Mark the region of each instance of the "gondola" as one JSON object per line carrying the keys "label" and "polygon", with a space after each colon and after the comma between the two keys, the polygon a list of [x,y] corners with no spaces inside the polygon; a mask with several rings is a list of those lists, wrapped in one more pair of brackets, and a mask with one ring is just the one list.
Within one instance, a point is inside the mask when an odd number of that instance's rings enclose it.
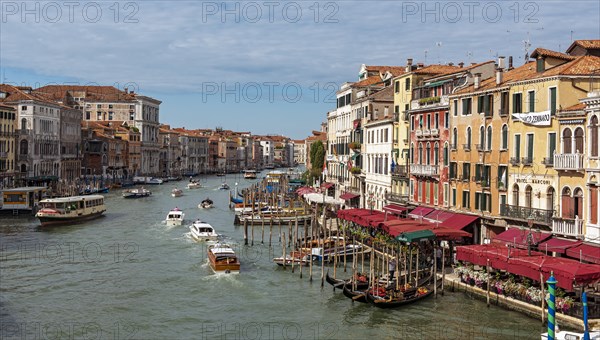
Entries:
{"label": "gondola", "polygon": [[[328,270],[326,276],[325,280],[335,288],[342,288],[345,284],[352,283],[352,279],[341,279],[333,278],[329,276],[329,272]],[[367,283],[366,278],[361,277],[361,275],[357,274],[357,278],[359,278],[356,284],[358,288],[365,289],[369,286],[368,281]]]}
{"label": "gondola", "polygon": [[353,288],[353,284],[352,282],[348,282],[343,285],[343,294],[347,297],[354,301],[365,303],[367,302],[366,297],[366,292],[368,288],[359,288],[358,284],[355,291]]}
{"label": "gondola", "polygon": [[[385,296],[374,296],[370,290],[367,291],[366,300],[370,303],[379,308],[395,308],[422,300],[433,294],[434,288],[432,277],[426,285],[421,285],[417,288],[410,289],[403,292],[387,291]],[[437,285],[441,285],[441,281]],[[392,293],[392,296],[388,295]]]}

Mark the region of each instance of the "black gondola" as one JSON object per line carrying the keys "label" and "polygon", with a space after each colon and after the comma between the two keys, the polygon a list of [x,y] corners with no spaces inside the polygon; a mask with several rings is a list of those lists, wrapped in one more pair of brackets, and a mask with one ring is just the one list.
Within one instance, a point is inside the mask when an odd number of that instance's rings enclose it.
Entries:
{"label": "black gondola", "polygon": [[[429,280],[428,284],[419,286],[418,288],[413,288],[402,292],[392,291],[394,290],[387,291],[385,296],[374,296],[371,291],[368,290],[366,296],[366,300],[377,307],[382,308],[395,308],[421,300],[422,300],[433,294],[434,290],[433,280]],[[441,281],[437,285],[441,285]]]}
{"label": "black gondola", "polygon": [[359,288],[357,285],[356,290],[353,290],[353,284],[352,282],[348,282],[343,285],[343,294],[347,297],[354,301],[365,303],[367,302],[366,298],[366,294],[368,287],[366,288]]}
{"label": "black gondola", "polygon": [[[351,279],[345,279],[347,280],[341,279],[333,278],[329,276],[329,271],[327,271],[325,279],[330,284],[334,287],[334,291],[337,288],[342,288],[345,284],[349,283],[353,283]],[[358,280],[356,284],[357,284],[357,287],[364,289],[368,287],[368,281]],[[356,276],[359,277],[359,275]]]}

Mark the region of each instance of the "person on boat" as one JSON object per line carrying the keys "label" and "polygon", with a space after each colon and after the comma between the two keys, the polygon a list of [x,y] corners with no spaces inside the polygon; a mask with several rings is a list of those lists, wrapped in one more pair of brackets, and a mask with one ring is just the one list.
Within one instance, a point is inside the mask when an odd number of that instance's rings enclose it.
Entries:
{"label": "person on boat", "polygon": [[391,259],[388,264],[389,274],[389,280],[391,280],[393,279],[396,268],[396,261],[395,259]]}
{"label": "person on boat", "polygon": [[437,269],[440,270],[441,270],[442,266],[442,260],[443,262],[442,255],[442,251],[440,247],[436,247],[435,254],[436,252],[436,259]]}

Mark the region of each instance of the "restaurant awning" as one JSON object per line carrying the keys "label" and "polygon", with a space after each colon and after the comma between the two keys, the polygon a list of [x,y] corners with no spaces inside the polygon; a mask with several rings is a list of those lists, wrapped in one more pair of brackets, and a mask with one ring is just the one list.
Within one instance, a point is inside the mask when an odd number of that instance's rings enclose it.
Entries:
{"label": "restaurant awning", "polygon": [[419,218],[423,217],[428,214],[435,209],[427,207],[417,207],[408,214],[408,216],[416,219]]}
{"label": "restaurant awning", "polygon": [[588,244],[583,243],[575,247],[570,248],[566,250],[566,254],[571,257],[585,261],[600,264],[600,246],[596,246]]}
{"label": "restaurant awning", "polygon": [[475,221],[479,218],[479,216],[462,214],[455,213],[455,214],[441,223],[440,226],[447,227],[458,230],[461,230],[469,225]]}
{"label": "restaurant awning", "polygon": [[409,232],[405,232],[396,237],[396,240],[402,242],[416,242],[421,240],[425,240],[434,239],[436,235],[430,230],[426,229],[424,230],[420,230]]}
{"label": "restaurant awning", "polygon": [[557,238],[552,238],[543,242],[538,245],[538,250],[548,252],[554,252],[562,254],[566,253],[567,249],[578,245],[582,243],[582,241]]}
{"label": "restaurant awning", "polygon": [[336,184],[329,182],[323,182],[320,187],[326,189],[328,189],[334,186]]}
{"label": "restaurant awning", "polygon": [[530,244],[534,246],[546,240],[552,236],[552,234],[543,232],[535,231],[530,231],[526,229],[515,228],[511,228],[497,235],[492,241],[498,243],[510,244],[518,248],[527,249],[528,245],[528,237],[531,237]]}
{"label": "restaurant awning", "polygon": [[408,210],[408,208],[398,205],[394,204],[390,204],[383,207],[383,209],[384,211],[395,214],[400,214]]}
{"label": "restaurant awning", "polygon": [[338,198],[345,200],[351,200],[351,199],[359,197],[360,196],[352,193],[345,193],[339,196],[341,197]]}
{"label": "restaurant awning", "polygon": [[446,220],[455,215],[454,213],[448,211],[435,209],[432,211],[424,217],[424,219],[433,222],[442,222]]}

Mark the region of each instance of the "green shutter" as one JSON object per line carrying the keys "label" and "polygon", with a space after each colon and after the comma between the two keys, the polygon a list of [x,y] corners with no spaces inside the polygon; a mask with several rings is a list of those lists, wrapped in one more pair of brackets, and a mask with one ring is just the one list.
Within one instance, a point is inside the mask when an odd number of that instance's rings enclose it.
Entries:
{"label": "green shutter", "polygon": [[515,156],[518,160],[520,157],[520,135],[515,135]]}
{"label": "green shutter", "polygon": [[556,100],[557,102],[556,93],[556,88],[551,88],[550,91],[550,107],[551,113],[553,116],[556,112]]}
{"label": "green shutter", "polygon": [[518,113],[517,110],[517,94],[513,94],[513,103],[512,107],[513,109],[512,108],[513,113]]}
{"label": "green shutter", "polygon": [[535,92],[529,92],[529,112],[535,112]]}
{"label": "green shutter", "polygon": [[477,113],[479,114],[483,112],[484,102],[484,96],[478,96],[478,98]]}
{"label": "green shutter", "polygon": [[527,157],[529,161],[532,161],[533,159],[533,147],[534,135],[532,134],[528,134],[530,135],[527,135]]}

